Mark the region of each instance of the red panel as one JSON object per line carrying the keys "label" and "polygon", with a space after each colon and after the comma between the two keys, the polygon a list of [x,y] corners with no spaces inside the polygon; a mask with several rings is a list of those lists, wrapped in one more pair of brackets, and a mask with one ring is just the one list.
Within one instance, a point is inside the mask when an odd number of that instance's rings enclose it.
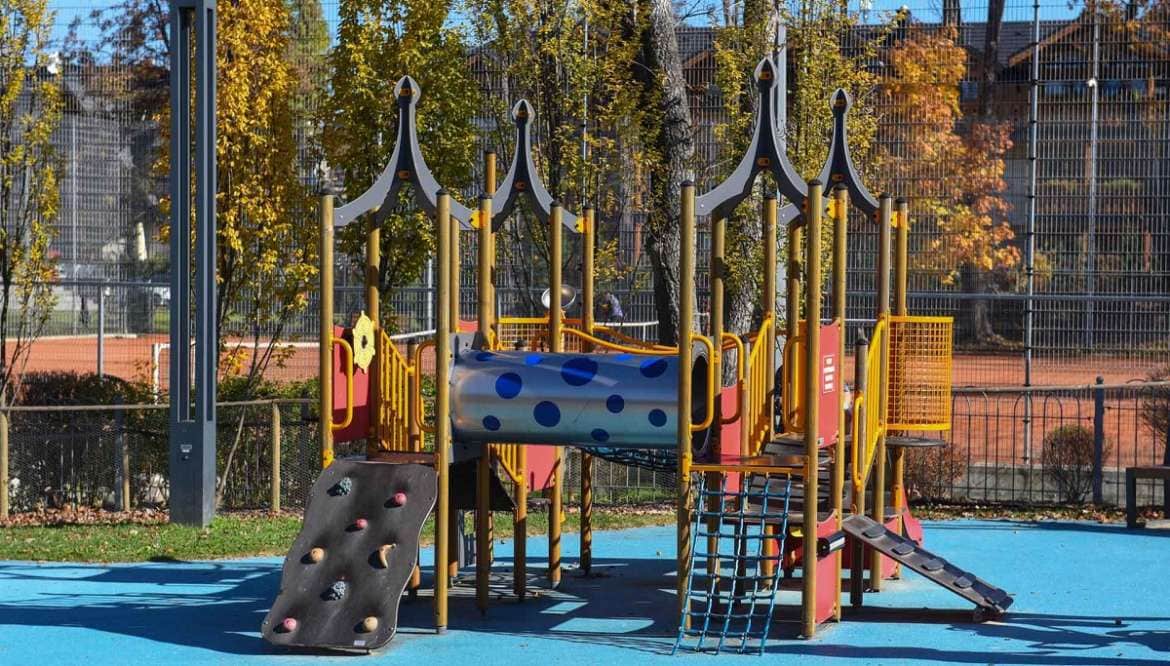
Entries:
{"label": "red panel", "polygon": [[841,327],[838,323],[822,325],[820,333],[821,371],[822,389],[819,407],[818,436],[821,440],[821,447],[833,446],[837,435],[842,384],[844,378],[839,351]]}
{"label": "red panel", "polygon": [[[348,427],[334,431],[334,442],[344,442],[367,438],[370,432],[369,373],[355,367],[353,375],[354,379],[354,399],[353,420]],[[333,383],[333,410],[332,423],[339,424],[345,421],[347,395],[345,374],[343,361],[349,362],[349,358],[344,358],[340,345],[333,345],[332,351]],[[352,334],[345,328],[334,326],[334,337],[343,338],[352,343]]]}
{"label": "red panel", "polygon": [[553,475],[555,464],[555,447],[547,446],[532,445],[526,447],[526,457],[529,491],[538,492],[551,489],[554,480]]}
{"label": "red panel", "polygon": [[[838,598],[836,586],[837,572],[837,565],[842,551],[837,551],[825,557],[818,557],[816,578],[817,584],[815,617],[818,625],[825,622],[833,616],[837,608]],[[835,516],[831,516],[818,524],[817,533],[818,538],[831,536],[838,531]]]}
{"label": "red panel", "polygon": [[920,547],[924,545],[924,531],[920,522],[915,518],[911,514],[909,507],[905,507],[903,514],[903,526],[906,536],[912,540]]}
{"label": "red panel", "polygon": [[[720,426],[720,460],[738,460],[740,456],[740,442],[742,418],[738,418],[732,423]],[[735,414],[738,407],[738,401],[737,386],[722,387],[720,395],[720,404],[721,414],[726,417]],[[740,474],[728,474],[727,483],[727,492],[738,492],[740,485]]]}

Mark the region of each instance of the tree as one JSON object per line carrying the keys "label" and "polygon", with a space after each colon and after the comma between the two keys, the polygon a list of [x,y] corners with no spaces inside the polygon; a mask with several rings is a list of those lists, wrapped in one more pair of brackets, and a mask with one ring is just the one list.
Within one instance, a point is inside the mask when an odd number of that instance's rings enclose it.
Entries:
{"label": "tree", "polygon": [[[637,96],[628,91],[636,85],[630,65],[640,47],[637,31],[626,29],[638,23],[621,3],[532,3],[525,0],[486,0],[472,3],[477,47],[473,63],[485,93],[484,108],[491,120],[485,142],[508,160],[513,142],[513,124],[509,114],[512,103],[524,97],[534,104],[537,119],[532,125],[537,165],[549,190],[571,210],[578,211],[586,202],[595,206],[597,289],[611,288],[633,276],[642,256],[636,243],[621,244],[621,231],[635,228],[635,212],[645,188],[645,153],[640,132],[642,110]],[[546,283],[549,259],[546,227],[522,206],[500,233],[499,250],[503,276],[518,295],[521,314],[543,311],[535,296]],[[576,267],[576,255],[570,246],[565,266]]]}
{"label": "tree", "polygon": [[[408,74],[417,80],[422,92],[418,108],[419,142],[428,165],[443,186],[455,191],[470,184],[476,135],[473,120],[478,104],[477,90],[466,65],[467,45],[461,32],[447,25],[451,3],[414,0],[342,0],[339,6],[339,42],[330,55],[330,97],[321,114],[324,153],[329,163],[343,174],[345,196],[353,198],[367,189],[384,169],[394,149],[397,101],[392,89],[401,77]],[[380,289],[387,295],[418,278],[433,247],[433,224],[410,204],[405,192],[396,213],[388,218],[381,231]],[[361,255],[365,237],[363,227],[371,221],[363,219],[361,224],[350,225],[339,238],[343,248],[356,258]],[[382,300],[389,308],[389,297]]]}
{"label": "tree", "polygon": [[47,8],[47,0],[9,0],[0,11],[0,404],[7,404],[19,393],[21,372],[25,366],[32,341],[41,334],[55,303],[51,282],[56,276],[55,261],[49,256],[49,244],[54,234],[52,224],[58,212],[58,194],[52,136],[62,117],[62,95],[60,79],[51,60],[49,39],[54,16]]}
{"label": "tree", "polygon": [[[881,170],[874,168],[872,145],[878,123],[872,102],[878,78],[867,66],[889,28],[880,27],[867,37],[845,40],[839,35],[857,35],[857,19],[834,0],[801,3],[799,7],[778,10],[763,0],[751,0],[726,7],[715,38],[716,76],[728,121],[715,128],[721,149],[716,178],[728,176],[748,146],[759,101],[751,76],[760,58],[773,52],[780,23],[787,25],[787,61],[792,72],[787,109],[788,121],[784,128],[788,154],[799,174],[806,180],[817,176],[827,155],[833,117],[828,103],[831,93],[842,87],[852,94],[854,102],[849,121],[851,149],[859,167],[872,176]],[[727,241],[729,274],[726,279],[726,329],[744,335],[757,325],[763,310],[759,297],[761,293],[762,231],[758,214],[763,193],[776,187],[767,177],[758,182],[754,196],[739,207],[728,223]],[[822,245],[826,267],[831,253],[832,225],[825,224]],[[779,257],[786,253],[787,237],[781,228]],[[735,371],[730,363],[725,371]]]}
{"label": "tree", "polygon": [[[891,144],[904,146],[913,159],[887,161],[894,180],[908,184],[916,217],[934,221],[939,233],[930,240],[928,251],[919,255],[922,267],[938,272],[945,284],[960,282],[965,293],[980,293],[990,272],[1015,266],[1019,261],[1019,250],[1009,243],[1015,236],[1006,218],[1009,206],[1001,194],[1008,188],[1005,179],[1005,154],[1011,145],[1008,124],[989,122],[980,118],[962,125],[958,86],[965,72],[966,54],[956,43],[956,30],[946,27],[936,31],[915,28],[892,48],[891,59],[896,74],[887,87],[891,103],[903,118],[912,116],[916,122],[893,124]],[[971,340],[983,343],[1001,341],[992,328],[984,300],[966,301],[961,331]]]}
{"label": "tree", "polygon": [[239,372],[254,387],[275,355],[279,362],[278,343],[290,319],[308,305],[308,292],[317,273],[316,232],[305,187],[298,179],[293,99],[297,84],[296,70],[288,60],[290,20],[286,6],[264,0],[237,0],[219,5],[219,40],[218,44],[219,92],[217,159],[219,171],[217,280],[217,332],[222,343],[231,346],[230,340],[248,340],[256,352],[248,354],[242,341],[227,350],[227,370]]}
{"label": "tree", "polygon": [[648,219],[646,226],[647,250],[653,271],[653,286],[660,344],[676,344],[682,335],[678,330],[680,227],[679,203],[682,182],[695,178],[692,166],[694,154],[690,108],[675,31],[677,24],[671,0],[650,0],[646,22],[639,27],[642,45],[633,63],[634,74],[640,85],[639,97],[642,107],[651,111],[643,116],[642,129],[647,148],[651,155],[648,165],[650,185]]}

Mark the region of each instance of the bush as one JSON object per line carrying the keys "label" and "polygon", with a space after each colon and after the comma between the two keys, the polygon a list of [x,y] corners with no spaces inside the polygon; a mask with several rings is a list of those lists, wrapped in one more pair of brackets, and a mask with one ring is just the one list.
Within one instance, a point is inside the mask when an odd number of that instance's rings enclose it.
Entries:
{"label": "bush", "polygon": [[[1165,442],[1170,433],[1170,387],[1150,387],[1142,390],[1142,401],[1139,414],[1142,420],[1152,431],[1155,441]],[[1161,382],[1170,380],[1170,366],[1164,366],[1155,370],[1148,375],[1147,380],[1151,382]]]}
{"label": "bush", "polygon": [[[1059,426],[1045,436],[1042,445],[1042,464],[1046,474],[1055,486],[1062,501],[1075,504],[1083,503],[1092,486],[1094,459],[1094,432],[1092,428],[1078,424]],[[1106,442],[1103,446],[1102,458],[1108,457],[1109,447]]]}
{"label": "bush", "polygon": [[941,447],[918,449],[911,449],[906,452],[904,472],[905,490],[907,499],[943,500],[949,497],[952,484],[964,475],[965,463],[960,452],[953,446],[949,444]]}

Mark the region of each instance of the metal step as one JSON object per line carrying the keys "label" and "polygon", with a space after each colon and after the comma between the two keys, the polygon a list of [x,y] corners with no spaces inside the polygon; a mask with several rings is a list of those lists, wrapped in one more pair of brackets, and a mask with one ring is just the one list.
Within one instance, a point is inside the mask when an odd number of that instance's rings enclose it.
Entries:
{"label": "metal step", "polygon": [[882,525],[865,516],[853,515],[843,520],[843,529],[851,536],[975,604],[980,609],[998,614],[1007,610],[1013,602],[1012,597],[1005,591],[952,564],[948,561],[916,545],[913,541],[887,529]]}

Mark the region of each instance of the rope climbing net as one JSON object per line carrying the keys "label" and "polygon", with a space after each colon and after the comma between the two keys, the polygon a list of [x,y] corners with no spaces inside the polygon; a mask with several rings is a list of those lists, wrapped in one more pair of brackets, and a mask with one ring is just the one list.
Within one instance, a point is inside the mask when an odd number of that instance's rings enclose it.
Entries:
{"label": "rope climbing net", "polygon": [[738,489],[728,484],[729,474],[695,474],[695,502],[692,559],[674,652],[681,647],[718,653],[728,650],[744,653],[752,649],[762,655],[771,626],[780,568],[779,563],[787,530],[792,482],[790,473],[746,473]]}

